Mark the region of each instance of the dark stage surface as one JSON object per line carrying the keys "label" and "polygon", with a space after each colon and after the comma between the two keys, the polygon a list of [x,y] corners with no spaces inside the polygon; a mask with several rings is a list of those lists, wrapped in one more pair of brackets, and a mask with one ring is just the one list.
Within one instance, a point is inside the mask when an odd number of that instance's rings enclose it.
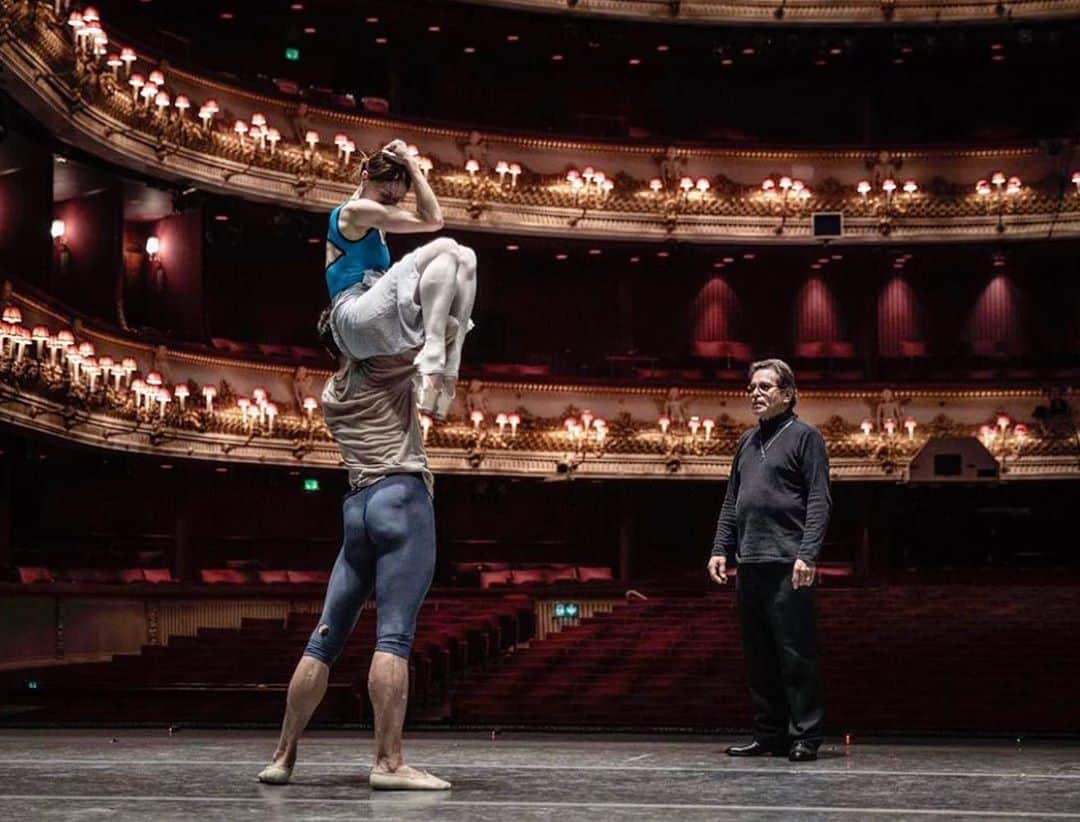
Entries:
{"label": "dark stage surface", "polygon": [[616,820],[909,819],[1080,819],[1080,744],[1055,742],[857,741],[851,746],[826,744],[819,761],[797,766],[784,759],[736,760],[722,755],[727,739],[711,738],[506,735],[494,742],[480,734],[414,735],[408,746],[412,763],[454,781],[454,790],[443,794],[373,794],[365,784],[371,742],[363,733],[317,733],[305,738],[292,784],[279,788],[260,785],[254,778],[272,751],[277,736],[268,732],[228,731],[122,731],[25,731],[0,733],[0,801],[5,818],[39,820],[315,820],[362,819],[395,820]]}

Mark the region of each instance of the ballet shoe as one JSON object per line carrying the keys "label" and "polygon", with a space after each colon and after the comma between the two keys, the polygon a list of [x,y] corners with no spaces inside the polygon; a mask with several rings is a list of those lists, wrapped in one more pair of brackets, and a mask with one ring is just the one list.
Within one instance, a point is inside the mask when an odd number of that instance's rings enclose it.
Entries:
{"label": "ballet shoe", "polygon": [[265,784],[278,785],[282,785],[287,784],[290,780],[292,771],[292,767],[288,767],[272,763],[259,772],[257,776],[258,781]]}
{"label": "ballet shoe", "polygon": [[419,373],[423,376],[436,375],[442,375],[446,370],[446,351],[444,346],[437,350],[437,353],[433,354],[428,350],[428,346],[424,345],[419,351],[414,358],[413,363]]}
{"label": "ballet shoe", "polygon": [[442,374],[421,374],[417,394],[417,405],[418,411],[440,422],[445,421],[445,408],[440,415],[440,399],[445,391],[445,386]]}
{"label": "ballet shoe", "polygon": [[456,396],[456,388],[457,378],[448,375],[444,377],[444,386],[437,396],[435,401],[433,417],[437,421],[442,422],[446,420],[453,402]]}
{"label": "ballet shoe", "polygon": [[398,771],[392,772],[372,770],[369,776],[370,787],[374,790],[420,791],[439,791],[451,789],[451,783],[424,771],[407,767],[401,767]]}

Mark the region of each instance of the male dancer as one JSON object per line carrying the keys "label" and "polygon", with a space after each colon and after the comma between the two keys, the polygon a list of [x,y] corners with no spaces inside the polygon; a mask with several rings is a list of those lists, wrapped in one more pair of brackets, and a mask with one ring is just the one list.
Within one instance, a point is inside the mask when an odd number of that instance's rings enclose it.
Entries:
{"label": "male dancer", "polygon": [[[374,710],[376,751],[369,782],[373,789],[446,790],[450,783],[405,764],[401,740],[408,695],[408,664],[417,616],[435,570],[435,540],[432,488],[418,415],[414,379],[419,371],[429,411],[444,409],[452,392],[475,293],[476,254],[448,238],[440,238],[408,254],[391,268],[382,233],[435,231],[443,226],[439,205],[423,175],[400,141],[394,141],[365,165],[360,188],[350,201],[331,212],[327,246],[327,281],[332,303],[319,319],[319,336],[338,359],[339,369],[326,383],[322,396],[324,419],[342,454],[352,489],[343,501],[344,542],[330,577],[323,612],[290,682],[280,741],[270,764],[257,777],[266,784],[287,784],[296,760],[298,740],[326,691],[330,667],[340,655],[367,598],[375,591],[377,607],[377,641],[367,683]],[[418,206],[414,214],[397,206],[411,185],[415,186]]]}

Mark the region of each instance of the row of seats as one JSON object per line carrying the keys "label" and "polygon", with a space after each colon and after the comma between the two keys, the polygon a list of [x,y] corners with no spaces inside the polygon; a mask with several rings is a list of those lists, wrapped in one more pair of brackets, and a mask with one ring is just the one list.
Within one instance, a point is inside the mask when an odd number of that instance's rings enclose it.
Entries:
{"label": "row of seats", "polygon": [[325,585],[329,579],[329,572],[306,570],[244,570],[229,568],[222,569],[204,569],[200,571],[201,582],[212,585],[225,584],[257,585],[262,584],[307,584],[316,583]]}
{"label": "row of seats", "polygon": [[[795,357],[799,359],[854,359],[858,355],[853,342],[841,340],[813,340],[797,342],[794,349]],[[726,358],[739,362],[749,363],[753,357],[749,344],[732,341],[714,341],[696,340],[692,346],[696,356],[708,358]],[[1011,354],[1006,342],[990,339],[976,339],[969,342],[970,354],[976,357],[1007,356]],[[901,340],[899,346],[900,356],[907,358],[924,358],[929,356],[928,342],[921,340]]]}
{"label": "row of seats", "polygon": [[177,582],[168,568],[85,568],[55,569],[39,566],[18,566],[17,570],[20,582],[24,584],[35,584],[65,582],[102,584],[169,583]]}
{"label": "row of seats", "polygon": [[499,562],[473,561],[475,562],[454,562],[455,582],[465,586],[477,585],[484,589],[500,586],[531,586],[563,583],[610,582],[615,579],[612,567],[580,566],[564,563],[518,566],[511,563]]}
{"label": "row of seats", "polygon": [[[499,586],[532,586],[556,583],[609,582],[614,578],[611,567],[577,566],[561,564],[539,567],[515,568],[506,563],[459,563],[457,582],[467,585],[477,585],[484,589]],[[79,568],[55,570],[40,566],[19,566],[17,570],[21,584],[37,584],[63,582],[105,584],[178,583],[168,568]],[[200,569],[199,580],[208,585],[327,584],[330,573],[326,571],[290,569],[264,570],[233,568]]]}
{"label": "row of seats", "polygon": [[[104,584],[177,583],[169,568],[89,568],[55,569],[38,566],[18,566],[17,571],[22,584],[44,584],[62,582]],[[200,582],[210,585],[226,584],[247,585],[274,584],[316,584],[325,585],[329,579],[329,573],[325,571],[283,569],[279,570],[246,570],[230,568],[204,569],[199,572]]]}
{"label": "row of seats", "polygon": [[227,355],[240,358],[261,360],[266,359],[313,364],[325,364],[327,355],[316,349],[300,346],[260,343],[239,342],[224,338],[215,337],[211,339],[211,344],[214,349]]}

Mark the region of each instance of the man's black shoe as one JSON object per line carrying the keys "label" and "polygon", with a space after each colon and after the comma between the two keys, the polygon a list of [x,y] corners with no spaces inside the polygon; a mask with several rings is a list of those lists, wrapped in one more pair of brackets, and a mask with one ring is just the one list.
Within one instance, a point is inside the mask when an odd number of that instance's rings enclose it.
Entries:
{"label": "man's black shoe", "polygon": [[817,747],[810,743],[800,741],[793,744],[788,755],[788,759],[793,762],[804,762],[815,761],[817,758]]}
{"label": "man's black shoe", "polygon": [[755,740],[747,744],[741,745],[733,745],[726,748],[726,754],[730,756],[745,757],[753,757],[769,755],[784,756],[787,752],[786,747],[778,745],[767,745]]}

